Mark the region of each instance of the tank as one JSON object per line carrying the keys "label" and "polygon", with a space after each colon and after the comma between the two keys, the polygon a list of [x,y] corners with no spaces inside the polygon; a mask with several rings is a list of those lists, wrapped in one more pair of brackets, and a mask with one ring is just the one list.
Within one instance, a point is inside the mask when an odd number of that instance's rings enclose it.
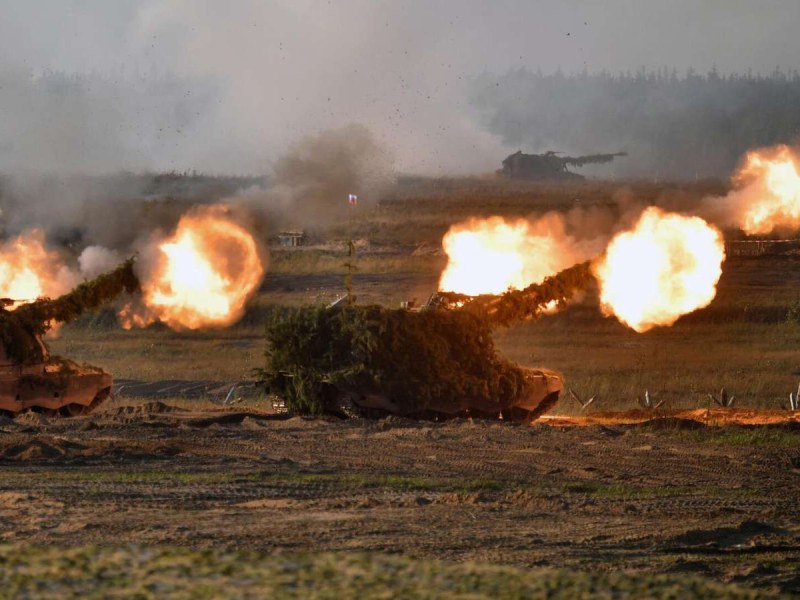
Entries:
{"label": "tank", "polygon": [[535,419],[556,405],[564,384],[561,374],[545,368],[520,367],[500,355],[493,344],[492,329],[540,316],[553,302],[564,304],[591,281],[589,264],[585,262],[524,290],[474,297],[451,293],[437,293],[418,311],[338,302],[328,307],[304,307],[267,326],[267,337],[269,346],[267,367],[261,371],[261,381],[268,392],[282,399],[291,411],[302,414],[330,413],[345,417],[374,417],[391,415],[434,420],[461,417],[501,418],[524,422]]}
{"label": "tank", "polygon": [[621,152],[605,154],[594,154],[575,157],[569,156],[561,156],[559,152],[549,151],[543,154],[525,154],[519,151],[502,160],[502,169],[498,171],[500,175],[511,178],[533,180],[584,180],[583,176],[568,170],[569,166],[580,167],[586,164],[601,164],[613,161],[615,157],[627,156],[626,152]]}
{"label": "tank", "polygon": [[30,410],[53,416],[74,416],[88,414],[110,396],[112,385],[112,376],[100,368],[79,364],[67,359],[51,356],[42,337],[55,322],[66,323],[73,320],[86,311],[96,309],[121,293],[138,291],[139,283],[133,271],[133,261],[129,260],[114,270],[82,284],[69,293],[56,299],[46,298],[22,305],[12,310],[13,301],[8,299],[0,300],[0,411],[10,416]]}

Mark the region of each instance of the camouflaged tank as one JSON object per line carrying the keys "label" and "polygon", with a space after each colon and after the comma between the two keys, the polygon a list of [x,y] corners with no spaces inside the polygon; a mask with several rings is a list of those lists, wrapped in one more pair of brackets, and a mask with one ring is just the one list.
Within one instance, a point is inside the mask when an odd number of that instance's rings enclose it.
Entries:
{"label": "camouflaged tank", "polygon": [[496,172],[502,176],[516,179],[537,180],[583,180],[584,176],[569,170],[569,167],[581,167],[587,164],[604,164],[612,161],[617,157],[627,156],[626,152],[587,155],[574,157],[570,156],[562,156],[560,152],[549,151],[542,154],[525,154],[519,151],[502,160],[502,168]]}
{"label": "camouflaged tank", "polygon": [[78,286],[72,292],[55,299],[42,299],[11,309],[13,301],[7,299],[0,301],[0,411],[12,416],[21,412],[31,410],[49,415],[75,416],[89,413],[110,396],[113,378],[101,368],[78,364],[70,360],[50,355],[43,336],[54,323],[68,323],[86,311],[95,309],[123,292],[138,291],[139,283],[133,271],[133,261],[129,260],[116,269]]}
{"label": "camouflaged tank", "polygon": [[552,370],[517,366],[496,352],[492,336],[492,329],[537,317],[554,302],[562,305],[591,281],[589,264],[584,262],[528,288],[503,294],[472,297],[451,293],[437,293],[419,310],[393,310],[378,306],[360,306],[341,301],[327,307],[307,307],[293,310],[267,327],[267,366],[260,374],[266,391],[283,400],[289,411],[301,414],[334,414],[346,417],[374,417],[392,415],[433,420],[460,417],[475,417],[531,421],[555,406],[563,386],[563,377]]}

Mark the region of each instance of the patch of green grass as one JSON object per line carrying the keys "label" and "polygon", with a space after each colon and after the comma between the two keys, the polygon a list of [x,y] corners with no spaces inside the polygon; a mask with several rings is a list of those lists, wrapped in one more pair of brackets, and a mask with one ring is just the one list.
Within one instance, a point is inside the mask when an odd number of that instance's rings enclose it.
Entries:
{"label": "patch of green grass", "polygon": [[280,474],[263,474],[264,481],[274,481],[287,482],[310,485],[316,484],[337,485],[354,489],[387,488],[400,491],[419,491],[460,492],[464,493],[482,491],[497,491],[503,489],[504,484],[498,481],[486,479],[478,479],[437,478],[414,476],[350,473],[302,473]]}
{"label": "patch of green grass", "polygon": [[571,482],[563,485],[561,492],[569,494],[583,494],[606,498],[649,498],[679,496],[698,492],[689,488],[659,486],[655,487],[644,487],[621,484],[610,484],[598,482]]}
{"label": "patch of green grass", "polygon": [[[729,427],[709,432],[701,439],[715,444],[737,446],[767,446],[793,448],[800,446],[800,431],[783,428],[764,426],[755,426],[751,428]],[[701,432],[697,431],[693,434],[699,437]]]}
{"label": "patch of green grass", "polygon": [[184,549],[134,546],[65,548],[54,546],[43,548],[26,545],[0,545],[0,598],[251,598],[446,598],[537,598],[564,599],[596,597],[625,599],[632,598],[712,598],[745,599],[777,597],[767,592],[750,590],[689,575],[628,574],[620,571],[593,573],[563,570],[519,568],[481,563],[452,564],[433,560],[375,554],[352,554],[342,553],[270,555],[219,550],[192,551]]}
{"label": "patch of green grass", "polygon": [[[264,472],[181,472],[165,470],[120,471],[100,470],[87,470],[73,471],[62,469],[47,473],[47,477],[63,481],[129,483],[169,483],[190,485],[248,481],[269,484],[291,484],[301,486],[312,486],[316,485],[335,486],[351,489],[378,489],[382,488],[400,491],[457,492],[500,491],[510,484],[488,479],[435,478],[431,477],[360,473],[310,473],[290,472],[286,473]],[[8,470],[0,472],[0,481],[42,476],[42,474]]]}

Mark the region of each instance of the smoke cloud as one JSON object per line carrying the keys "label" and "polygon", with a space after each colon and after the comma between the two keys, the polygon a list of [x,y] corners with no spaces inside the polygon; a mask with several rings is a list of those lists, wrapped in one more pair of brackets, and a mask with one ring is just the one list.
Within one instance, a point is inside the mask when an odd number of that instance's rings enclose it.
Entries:
{"label": "smoke cloud", "polygon": [[[794,34],[800,6],[787,0],[756,7],[741,0],[710,0],[701,4],[687,0],[659,4],[617,0],[600,3],[571,3],[459,0],[430,3],[380,2],[361,0],[321,3],[304,0],[238,0],[221,9],[216,0],[39,0],[35,2],[0,1],[0,101],[5,109],[0,131],[0,168],[97,172],[144,169],[264,174],[298,139],[352,123],[365,125],[394,157],[399,171],[427,174],[490,172],[517,143],[476,117],[480,109],[467,98],[473,79],[481,73],[503,73],[518,68],[619,73],[669,65],[682,73],[692,66],[704,74],[716,66],[720,73],[770,73],[777,66],[792,68],[800,51],[800,39]],[[571,139],[549,140],[568,151],[586,152],[595,149],[564,147]],[[602,136],[591,140],[603,148],[618,141]],[[563,95],[552,100],[569,105],[573,100]]]}
{"label": "smoke cloud", "polygon": [[800,77],[797,72],[787,73],[776,71],[768,77],[740,75],[723,76],[714,69],[704,77],[690,71],[684,76],[663,68],[652,73],[641,70],[634,74],[611,75],[607,73],[565,76],[561,73],[546,75],[523,69],[497,76],[485,74],[473,83],[471,98],[487,128],[501,137],[506,143],[534,152],[554,150],[576,155],[625,150],[629,156],[616,159],[612,164],[580,170],[602,176],[690,179],[729,176],[745,152],[754,147],[794,141],[800,134],[800,114],[794,108],[800,101]]}
{"label": "smoke cloud", "polygon": [[[623,149],[632,155],[598,169],[598,175],[680,177],[724,174],[749,143],[767,144],[797,133],[796,117],[779,111],[800,101],[795,75],[729,84],[709,77],[702,86],[692,79],[674,85],[641,83],[636,74],[613,87],[602,77],[568,78],[558,73],[626,73],[667,64],[681,72],[772,73],[776,65],[791,68],[800,52],[800,39],[795,32],[800,6],[787,0],[757,7],[740,0],[679,1],[659,4],[617,0],[600,3],[568,3],[466,0],[420,3],[349,0],[326,4],[303,0],[237,0],[222,9],[216,0],[44,0],[27,2],[0,0],[0,174],[0,202],[6,235],[37,225],[62,242],[127,249],[156,216],[169,228],[178,218],[156,203],[145,207],[149,217],[137,222],[140,199],[152,193],[142,171],[228,173],[269,178],[272,185],[249,192],[252,205],[287,211],[286,221],[306,226],[346,208],[346,194],[357,193],[362,203],[377,199],[393,172],[438,175],[489,173],[513,150],[564,150],[573,154]],[[740,122],[741,113],[765,115],[761,121]],[[543,81],[532,75],[537,69],[557,75]],[[234,193],[234,187],[198,202],[215,200]]]}
{"label": "smoke cloud", "polygon": [[393,181],[392,159],[388,152],[380,146],[370,132],[363,126],[354,124],[307,137],[289,149],[288,153],[276,162],[271,186],[263,198],[266,205],[272,209],[274,218],[298,225],[313,226],[347,214],[350,193],[356,195],[357,202],[369,205],[376,202]]}

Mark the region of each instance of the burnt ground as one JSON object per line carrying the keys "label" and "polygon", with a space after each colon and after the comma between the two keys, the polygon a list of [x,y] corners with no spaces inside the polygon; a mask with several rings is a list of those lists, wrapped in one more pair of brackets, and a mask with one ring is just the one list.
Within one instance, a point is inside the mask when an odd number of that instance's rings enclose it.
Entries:
{"label": "burnt ground", "polygon": [[794,427],[707,427],[695,422],[666,419],[651,424],[577,427],[530,426],[474,421],[421,423],[392,418],[371,422],[281,418],[261,412],[231,409],[193,412],[154,401],[136,406],[119,406],[118,402],[91,416],[54,421],[32,413],[0,422],[0,537],[3,541],[45,546],[138,544],[274,552],[337,551],[394,554],[459,562],[468,560],[526,567],[551,566],[579,571],[692,574],[767,590],[800,593],[797,565],[800,558],[800,432]]}

